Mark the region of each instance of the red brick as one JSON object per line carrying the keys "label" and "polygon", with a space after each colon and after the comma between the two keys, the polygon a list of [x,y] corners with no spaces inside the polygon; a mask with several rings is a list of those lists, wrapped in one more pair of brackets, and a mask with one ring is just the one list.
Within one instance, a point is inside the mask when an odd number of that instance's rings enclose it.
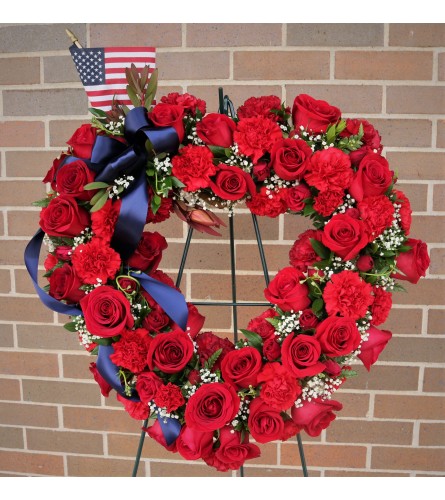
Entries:
{"label": "red brick", "polygon": [[402,309],[393,307],[386,322],[378,327],[378,328],[389,330],[394,334],[411,335],[421,334],[422,322],[422,309]]}
{"label": "red brick", "polygon": [[0,347],[14,347],[14,340],[13,325],[7,324],[1,324],[0,322]]}
{"label": "red brick", "polygon": [[46,351],[84,350],[79,345],[79,343],[75,334],[66,330],[61,326],[39,325],[19,325],[17,327],[17,343],[19,348],[36,349],[42,349]]}
{"label": "red brick", "polygon": [[375,401],[374,416],[378,418],[398,419],[402,420],[406,419],[411,420],[415,419],[430,420],[438,420],[443,418],[445,407],[445,402],[443,398],[431,396],[420,396],[384,395],[376,394]]}
{"label": "red brick", "polygon": [[154,477],[227,477],[231,476],[231,471],[225,472],[226,473],[219,472],[215,469],[204,465],[189,463],[191,464],[182,464],[158,462],[152,462],[150,465],[151,476]]}
{"label": "red brick", "polygon": [[327,442],[342,443],[385,444],[394,444],[409,445],[412,443],[413,423],[401,422],[379,421],[355,420],[337,420],[334,425],[327,428],[326,435]]}
{"label": "red brick", "polygon": [[343,113],[381,113],[382,109],[382,87],[378,85],[357,85],[339,84],[333,83],[326,85],[319,85],[315,84],[309,85],[298,85],[292,84],[286,85],[286,103],[291,106],[296,96],[300,94],[308,94],[317,99],[324,100],[340,108]]}
{"label": "red brick", "polygon": [[[303,477],[303,472],[298,463],[297,466],[293,468],[272,467],[252,467],[248,465],[244,465],[244,477],[285,477],[289,478],[296,477]],[[312,470],[309,465],[308,470],[308,477],[320,477],[320,471]]]}
{"label": "red brick", "polygon": [[57,409],[55,406],[7,402],[9,403],[0,403],[0,412],[3,425],[10,425],[49,428],[56,428],[59,426]]}
{"label": "red brick", "polygon": [[[205,243],[196,241],[191,243],[187,257],[186,265],[188,269],[202,269],[206,270],[210,269],[215,270],[219,269],[224,270],[230,268],[230,256],[228,244],[221,244]],[[184,245],[180,243],[170,243],[168,249],[163,252],[162,266],[166,269],[173,268],[178,268],[183,251]]]}
{"label": "red brick", "polygon": [[445,154],[440,153],[426,152],[419,153],[413,152],[388,152],[386,156],[392,169],[398,169],[399,177],[400,181],[407,180],[426,179],[445,180]]}
{"label": "red brick", "polygon": [[31,237],[39,228],[40,211],[7,211],[8,223],[8,232],[9,236],[27,236]]}
{"label": "red brick", "polygon": [[398,447],[381,447],[375,446],[372,450],[371,464],[372,468],[384,469],[389,470],[396,469],[422,471],[445,471],[445,449]]}
{"label": "red brick", "polygon": [[429,269],[429,273],[434,275],[439,274],[445,274],[445,249],[433,248],[430,251],[431,263]]}
{"label": "red brick", "polygon": [[40,402],[61,404],[80,405],[100,406],[101,402],[101,397],[99,388],[96,383],[81,383],[41,380],[22,380],[23,390],[23,397],[24,401]]}
{"label": "red brick", "polygon": [[[350,446],[344,445],[340,446],[328,444],[313,444],[304,446],[304,451],[307,463],[314,467],[337,467],[340,463],[342,467],[351,468],[364,468],[366,461],[366,448],[363,446]],[[294,465],[298,459],[297,443],[290,443],[286,442],[281,445],[281,461],[282,465]]]}
{"label": "red brick", "polygon": [[445,335],[445,310],[441,309],[430,309],[428,312],[428,333],[434,335],[436,334],[441,335]]}
{"label": "red brick", "polygon": [[[92,23],[90,26],[90,47],[101,46],[147,46],[160,47],[181,46],[182,43],[181,24],[167,23],[142,23],[144,24],[133,23],[129,24],[125,23]],[[161,67],[158,61],[156,66]]]}
{"label": "red brick", "polygon": [[408,293],[404,293],[400,292],[394,295],[393,299],[395,304],[406,304],[419,303],[427,305],[442,305],[443,299],[445,295],[445,280],[440,280],[424,279],[419,281],[416,285],[404,281],[403,285]]}
{"label": "red brick", "polygon": [[0,399],[3,400],[19,401],[21,398],[20,384],[18,380],[6,379],[8,378],[0,379]]}
{"label": "red brick", "polygon": [[[373,119],[372,124],[380,133],[382,137],[382,144],[386,147],[431,147],[432,124],[430,120],[422,119]],[[400,177],[403,178],[403,173],[400,169]],[[423,157],[422,163],[425,163],[425,157]]]}
{"label": "red brick", "polygon": [[45,136],[44,123],[37,121],[7,121],[5,122],[0,122],[0,147],[28,147],[45,146]]}
{"label": "red brick", "polygon": [[0,427],[0,441],[2,444],[2,448],[24,449],[23,429],[19,428],[9,427]]}
{"label": "red brick", "polygon": [[159,53],[157,56],[157,65],[159,69],[159,76],[160,80],[185,80],[208,79],[220,79],[229,77],[229,51],[195,52],[188,52],[173,52]]}
{"label": "red brick", "polygon": [[443,368],[430,368],[426,367],[425,370],[424,377],[423,392],[445,392],[445,377],[444,379],[445,371]]}
{"label": "red brick", "polygon": [[441,87],[427,86],[395,86],[387,88],[387,105],[386,107],[387,113],[426,114],[443,114],[445,111],[445,89]]}
{"label": "red brick", "polygon": [[397,23],[389,25],[389,45],[392,46],[419,47],[442,47],[445,43],[445,30],[443,24],[427,23]]}
{"label": "red brick", "polygon": [[0,352],[0,372],[4,374],[11,375],[44,376],[42,377],[58,377],[59,374],[57,356],[54,354],[31,352]]}
{"label": "red brick", "polygon": [[334,395],[333,399],[339,401],[344,406],[339,415],[343,418],[344,417],[367,417],[369,410],[369,394],[359,393],[348,393],[340,391]]}
{"label": "red brick", "polygon": [[78,127],[79,128],[82,124],[89,123],[84,119],[82,120],[51,120],[49,123],[49,138],[51,146],[57,146],[64,150],[68,147],[66,143],[71,137]]}
{"label": "red brick", "polygon": [[393,473],[377,472],[370,472],[366,470],[349,471],[343,470],[326,470],[324,473],[324,477],[388,477],[392,478],[397,477],[409,477],[410,475],[409,473],[391,472]]}
{"label": "red brick", "polygon": [[426,337],[418,338],[410,336],[411,337],[393,337],[379,357],[380,361],[397,361],[431,363],[441,363],[445,358],[445,343],[442,339],[431,337]]}
{"label": "red brick", "polygon": [[440,53],[438,56],[438,60],[439,72],[438,77],[440,81],[444,81],[445,79],[445,53]]}
{"label": "red brick", "polygon": [[133,419],[124,411],[121,404],[121,409],[93,408],[87,408],[67,406],[63,407],[63,417],[64,427],[68,429],[95,430],[100,431],[131,432],[139,432],[141,427],[141,422]]}
{"label": "red brick", "polygon": [[31,320],[34,322],[45,322],[47,323],[52,322],[53,315],[50,310],[43,306],[40,299],[27,297],[28,298],[20,297],[7,296],[5,297],[0,297],[0,305],[3,312],[3,319],[7,321],[23,321],[24,319]]}
{"label": "red brick", "polygon": [[265,24],[255,23],[242,24],[232,23],[222,23],[214,24],[208,23],[204,24],[200,23],[186,24],[186,46],[191,47],[228,47],[233,46],[237,47],[244,46],[272,46],[281,45],[281,37],[282,25],[270,23]]}
{"label": "red brick", "polygon": [[445,221],[443,217],[437,216],[413,216],[410,233],[410,237],[423,240],[428,243],[439,243],[445,241]]}
{"label": "red brick", "polygon": [[3,205],[8,206],[31,206],[32,202],[43,198],[46,194],[44,184],[36,181],[10,181],[2,180],[0,183],[0,195]]}
{"label": "red brick", "polygon": [[445,184],[438,184],[434,186],[433,199],[433,210],[440,211],[445,211],[445,206],[444,202],[445,196]]}
{"label": "red brick", "polygon": [[444,148],[445,146],[445,121],[443,120],[438,120],[437,123],[437,135],[436,146],[440,148]]}
{"label": "red brick", "polygon": [[410,201],[411,207],[414,212],[425,211],[427,210],[428,186],[425,184],[405,184],[402,182],[397,182],[397,189],[403,191]]}
{"label": "red brick", "polygon": [[36,177],[39,181],[43,179],[46,173],[51,166],[53,161],[60,153],[56,151],[6,151],[6,172],[8,177]]}
{"label": "red brick", "polygon": [[445,424],[441,423],[420,423],[419,442],[419,446],[445,446]]}
{"label": "red brick", "polygon": [[[91,363],[96,361],[98,359],[94,356],[92,356],[81,347],[79,345],[79,350],[85,351],[78,354],[69,355],[71,354],[62,354],[63,376],[66,378],[70,378],[89,381],[93,380],[93,376],[89,369]],[[95,386],[95,391],[99,390],[97,386]]]}
{"label": "red brick", "polygon": [[40,58],[36,57],[28,57],[24,58],[18,57],[12,58],[2,58],[2,71],[0,75],[0,85],[23,85],[40,83]]}
{"label": "red brick", "polygon": [[335,79],[342,79],[369,80],[428,80],[432,78],[433,56],[433,52],[413,52],[407,51],[403,52],[393,51],[337,51],[335,55]]}
{"label": "red brick", "polygon": [[[348,389],[375,390],[402,391],[416,391],[418,387],[419,371],[419,367],[395,366],[379,366],[378,362],[374,364],[369,373],[363,366],[357,365],[353,365],[353,370],[358,372],[358,375],[347,380],[344,387]],[[378,358],[382,360],[382,353]]]}
{"label": "red brick", "polygon": [[63,456],[40,453],[31,453],[7,451],[3,451],[0,455],[0,468],[4,471],[20,472],[30,475],[64,476]]}
{"label": "red brick", "polygon": [[18,293],[35,294],[35,290],[32,281],[28,272],[26,269],[18,269],[14,269],[15,288],[15,292]]}
{"label": "red brick", "polygon": [[[67,460],[68,476],[73,477],[130,477],[133,469],[134,460],[120,460],[108,458],[76,456],[77,455],[68,455]],[[138,476],[140,476],[144,468],[140,467]]]}
{"label": "red brick", "polygon": [[0,293],[10,293],[11,289],[11,275],[9,270],[8,269],[0,270]]}
{"label": "red brick", "polygon": [[329,52],[325,51],[239,51],[234,53],[234,80],[281,80],[322,79],[329,79],[330,63]]}
{"label": "red brick", "polygon": [[[262,267],[257,244],[249,244],[245,245],[236,245],[236,268],[242,270],[257,271],[261,271]],[[276,272],[285,267],[289,266],[289,254],[290,246],[287,244],[283,245],[276,244],[272,245],[264,245],[263,248],[269,272]]]}
{"label": "red brick", "polygon": [[36,429],[27,429],[26,434],[27,446],[29,450],[47,451],[69,453],[90,454],[103,455],[103,442],[102,435],[94,433],[71,432],[67,431]]}
{"label": "red brick", "polygon": [[71,55],[65,56],[55,56],[43,57],[44,81],[50,83],[64,83],[79,82],[79,76]]}

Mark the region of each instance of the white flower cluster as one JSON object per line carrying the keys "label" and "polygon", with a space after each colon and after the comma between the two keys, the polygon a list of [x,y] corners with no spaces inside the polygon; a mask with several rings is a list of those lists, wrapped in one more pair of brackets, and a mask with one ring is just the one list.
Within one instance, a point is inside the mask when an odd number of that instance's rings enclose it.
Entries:
{"label": "white flower cluster", "polygon": [[105,128],[108,130],[111,135],[123,135],[125,120],[125,116],[121,115],[118,120],[119,121],[109,121],[111,122],[105,124]]}
{"label": "white flower cluster", "polygon": [[248,173],[252,172],[253,165],[252,161],[246,156],[240,153],[239,152],[238,144],[234,143],[230,148],[231,152],[231,156],[224,163],[230,166],[239,166],[243,170]]}
{"label": "white flower cluster", "polygon": [[283,315],[280,317],[280,321],[275,331],[275,335],[279,337],[276,341],[281,342],[285,338],[292,332],[300,330],[300,324],[299,319],[302,313],[302,311],[295,312],[291,310],[289,315]]}
{"label": "white flower cluster", "polygon": [[179,417],[177,414],[168,412],[166,408],[162,408],[157,406],[152,400],[148,405],[150,409],[150,414],[154,414],[155,413],[161,418],[162,418],[164,423],[167,423],[167,418],[179,419]]}
{"label": "white flower cluster", "polygon": [[160,160],[159,158],[155,157],[153,161],[154,167],[156,171],[165,175],[170,175],[172,167],[172,165],[171,158],[167,155],[164,159]]}
{"label": "white flower cluster", "polygon": [[355,271],[356,269],[354,262],[350,261],[343,261],[342,258],[337,256],[333,258],[331,265],[322,269],[325,273],[324,279],[325,281],[329,280],[332,275],[336,273],[340,272],[344,270]]}
{"label": "white flower cluster", "polygon": [[405,237],[402,229],[400,226],[400,211],[401,205],[394,202],[394,216],[391,227],[385,229],[383,233],[377,237],[376,241],[381,249],[380,254],[382,256],[384,255],[383,251],[393,251],[397,250],[403,244]]}
{"label": "white flower cluster", "polygon": [[108,196],[111,200],[113,198],[119,199],[120,198],[120,194],[129,187],[131,182],[135,179],[133,176],[128,175],[124,175],[120,177],[115,179],[111,190],[109,191]]}
{"label": "white flower cluster", "polygon": [[199,146],[204,145],[204,143],[199,137],[197,134],[196,129],[196,127],[192,127],[190,131],[190,133],[187,137],[187,139],[191,141],[193,145],[197,145]]}
{"label": "white flower cluster", "polygon": [[[240,405],[238,412],[235,416],[231,423],[232,426],[236,428],[240,422],[240,421],[245,423],[248,419],[249,413],[250,413],[249,406],[251,401],[249,399],[245,398],[245,399],[241,400]],[[233,432],[235,431],[230,431]]]}
{"label": "white flower cluster", "polygon": [[[332,217],[337,214],[343,214],[345,213],[347,209],[352,208],[355,206],[356,201],[350,194],[346,194],[345,200],[344,201],[342,205],[341,205],[333,212]],[[324,223],[327,224],[328,221]]]}
{"label": "white flower cluster", "polygon": [[219,382],[220,380],[217,374],[216,373],[212,373],[209,369],[205,368],[201,368],[199,371],[200,377],[203,384]]}
{"label": "white flower cluster", "polygon": [[87,243],[91,240],[93,236],[91,228],[88,227],[86,228],[80,232],[79,236],[74,237],[73,242],[72,250],[73,252],[75,248],[81,244]]}
{"label": "white flower cluster", "polygon": [[93,335],[87,330],[83,316],[79,315],[73,317],[72,320],[75,326],[74,325],[75,330],[78,334],[80,343],[84,348],[88,349],[95,341],[101,337]]}
{"label": "white flower cluster", "polygon": [[268,195],[269,199],[273,199],[273,192],[277,192],[280,188],[288,188],[297,186],[300,183],[296,180],[293,182],[281,179],[278,175],[275,174],[269,178],[264,180],[264,182],[266,185],[266,195]]}
{"label": "white flower cluster", "polygon": [[325,136],[319,135],[321,134],[313,135],[311,134],[312,130],[306,131],[303,126],[300,126],[300,132],[298,136],[304,140],[314,142],[311,146],[312,151],[316,151],[315,150],[318,144],[319,149],[328,149],[335,146],[333,143],[328,144],[325,139]]}
{"label": "white flower cluster", "polygon": [[301,398],[296,401],[295,404],[296,407],[302,406],[302,400],[310,402],[313,398],[314,399],[320,398],[325,400],[327,399],[331,399],[332,395],[338,388],[342,383],[342,379],[336,379],[329,377],[320,377],[316,375],[307,380],[306,384],[302,390]]}

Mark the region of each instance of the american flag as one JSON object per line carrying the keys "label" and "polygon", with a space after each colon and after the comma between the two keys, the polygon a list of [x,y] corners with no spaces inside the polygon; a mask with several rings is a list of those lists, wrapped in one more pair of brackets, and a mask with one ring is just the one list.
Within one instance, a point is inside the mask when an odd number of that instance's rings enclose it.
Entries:
{"label": "american flag", "polygon": [[155,70],[156,53],[154,47],[118,47],[96,48],[78,48],[73,44],[70,48],[72,57],[92,107],[106,111],[110,109],[113,99],[117,100],[131,108],[132,104],[126,92],[127,81],[124,69],[134,64],[140,70],[146,65],[150,66],[149,75]]}

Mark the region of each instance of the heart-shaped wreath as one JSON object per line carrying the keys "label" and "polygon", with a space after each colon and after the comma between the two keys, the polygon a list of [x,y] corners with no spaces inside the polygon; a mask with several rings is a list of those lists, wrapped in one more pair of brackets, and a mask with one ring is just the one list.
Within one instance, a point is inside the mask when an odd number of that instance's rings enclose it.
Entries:
{"label": "heart-shaped wreath", "polygon": [[[40,297],[47,306],[72,318],[64,327],[78,335],[82,345],[97,358],[90,368],[105,397],[113,389],[132,418],[154,420],[145,431],[163,446],[189,460],[201,459],[218,470],[238,469],[246,460],[260,456],[260,448],[249,440],[251,435],[257,443],[290,439],[302,430],[315,437],[329,425],[343,405],[331,398],[347,378],[355,375],[351,367],[358,358],[368,370],[391,338],[391,332],[376,328],[385,321],[392,305],[392,292],[401,288],[395,278],[416,283],[430,265],[425,243],[409,237],[411,218],[410,202],[395,186],[396,178],[383,155],[380,135],[367,120],[342,119],[340,109],[306,95],[297,95],[290,110],[275,96],[249,98],[234,114],[206,113],[206,102],[189,94],[171,93],[152,104],[156,89],[156,72],[128,70],[131,110],[115,101],[110,112],[92,109],[92,124],[82,125],[66,143],[70,146],[53,164],[43,181],[51,186],[48,196],[41,201],[40,230],[27,247],[25,260]],[[158,269],[167,240],[156,231],[144,231],[144,226],[167,220],[172,211],[194,228],[214,234],[223,222],[210,208],[230,211],[244,202],[253,214],[274,217],[287,212],[311,218],[314,228],[300,234],[290,250],[288,262],[271,281],[263,293],[272,306],[250,321],[237,343],[202,329],[205,320],[194,305],[187,303],[169,276]],[[45,291],[37,286],[37,267],[41,241],[49,247],[44,265],[49,283]]]}

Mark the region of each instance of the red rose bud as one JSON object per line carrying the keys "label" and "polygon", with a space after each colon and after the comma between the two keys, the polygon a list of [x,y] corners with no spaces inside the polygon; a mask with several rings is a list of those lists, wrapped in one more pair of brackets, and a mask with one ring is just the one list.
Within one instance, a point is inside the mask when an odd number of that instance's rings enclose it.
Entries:
{"label": "red rose bud", "polygon": [[159,388],[163,385],[163,381],[154,372],[144,371],[138,374],[136,382],[136,389],[141,400],[143,402],[147,404],[152,401],[155,397]]}
{"label": "red rose bud", "polygon": [[187,322],[186,331],[193,339],[199,333],[204,324],[205,320],[205,316],[201,315],[196,307],[192,303],[187,303],[188,311],[188,315]]}
{"label": "red rose bud", "polygon": [[358,357],[362,362],[366,369],[369,371],[371,367],[377,360],[379,356],[382,351],[386,346],[392,336],[392,332],[385,330],[379,330],[372,325],[368,331],[369,337],[367,341],[362,343],[360,350],[361,351]]}
{"label": "red rose bud", "polygon": [[337,416],[332,411],[339,411],[343,408],[342,404],[334,400],[325,400],[317,399],[310,402],[305,401],[302,407],[297,408],[294,406],[291,411],[292,418],[295,424],[302,427],[309,436],[315,437],[321,434],[322,430],[326,429]]}
{"label": "red rose bud", "polygon": [[337,377],[341,374],[342,368],[339,364],[332,360],[329,359],[324,361],[325,366],[325,370],[324,371],[329,375],[333,377]]}
{"label": "red rose bud", "polygon": [[91,157],[92,149],[96,139],[96,135],[97,129],[93,127],[89,124],[82,124],[74,133],[67,143],[71,148],[74,155],[81,158],[88,159]]}
{"label": "red rose bud", "polygon": [[374,262],[371,256],[367,255],[361,255],[357,261],[356,265],[360,272],[367,272],[371,270],[374,266]]}
{"label": "red rose bud", "polygon": [[268,178],[270,174],[271,169],[268,163],[266,162],[259,162],[253,166],[253,174],[256,178],[257,180],[261,182]]}
{"label": "red rose bud", "polygon": [[167,242],[164,236],[157,232],[149,232],[147,231],[142,233],[142,236],[135,251],[128,260],[128,265],[143,271],[150,270],[150,272],[156,270],[162,258],[162,253],[168,246]]}
{"label": "red rose bud", "polygon": [[58,264],[58,259],[55,255],[51,254],[48,254],[46,258],[45,257],[44,266],[45,270],[48,271]]}
{"label": "red rose bud", "polygon": [[193,369],[195,370],[191,370],[188,376],[188,381],[189,381],[191,385],[196,385],[200,383],[201,382],[201,378],[199,372],[200,371]]}
{"label": "red rose bud", "polygon": [[233,133],[236,129],[236,125],[234,121],[226,115],[215,113],[211,113],[207,115],[200,121],[196,125],[196,131],[198,136],[205,144],[227,148],[231,146],[233,142]]}
{"label": "red rose bud", "polygon": [[392,275],[396,279],[406,280],[414,284],[416,284],[420,279],[426,275],[426,271],[430,264],[430,260],[426,243],[420,240],[410,238],[406,241],[405,245],[412,247],[408,252],[400,253],[398,257],[397,256],[396,266],[399,272]]}
{"label": "red rose bud", "polygon": [[269,337],[264,341],[263,346],[263,354],[269,362],[270,361],[274,361],[278,359],[280,357],[281,353],[281,349],[280,345],[275,338],[271,337]]}
{"label": "red rose bud", "polygon": [[247,195],[254,196],[256,192],[256,188],[252,178],[249,174],[238,167],[220,164],[217,169],[214,180],[211,180],[210,187],[215,195],[224,200],[239,200]]}
{"label": "red rose bud", "polygon": [[289,209],[297,212],[303,210],[305,206],[304,200],[310,197],[311,195],[309,188],[304,184],[300,184],[297,186],[295,186],[288,189],[288,201]]}

